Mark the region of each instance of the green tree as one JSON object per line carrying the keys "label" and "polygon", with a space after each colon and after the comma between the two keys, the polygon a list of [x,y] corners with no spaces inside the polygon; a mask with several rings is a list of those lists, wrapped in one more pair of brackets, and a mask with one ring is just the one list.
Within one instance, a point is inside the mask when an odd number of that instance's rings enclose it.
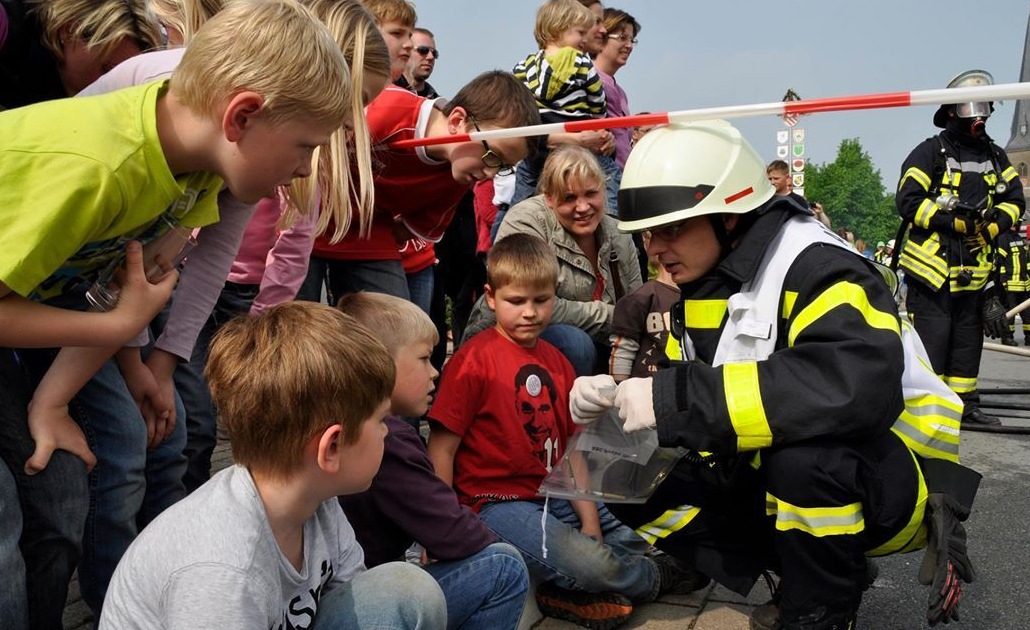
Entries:
{"label": "green tree", "polygon": [[894,195],[886,193],[880,172],[874,168],[870,158],[857,138],[843,140],[839,146],[836,158],[832,163],[818,165],[810,163],[805,166],[805,195],[809,200],[820,202],[831,219],[834,229],[845,227],[872,246],[879,240],[885,241],[894,237],[900,222],[894,207]]}

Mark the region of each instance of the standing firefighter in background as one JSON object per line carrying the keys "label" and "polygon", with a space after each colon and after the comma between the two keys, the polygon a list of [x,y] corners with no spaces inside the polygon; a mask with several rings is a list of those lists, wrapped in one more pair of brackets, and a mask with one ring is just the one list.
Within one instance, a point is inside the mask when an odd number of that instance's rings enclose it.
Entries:
{"label": "standing firefighter in background", "polygon": [[[918,144],[902,165],[896,203],[901,218],[910,224],[910,233],[901,253],[900,266],[906,272],[908,314],[924,343],[933,368],[962,399],[965,405],[962,422],[966,426],[998,426],[1001,420],[983,412],[978,405],[977,378],[981,358],[983,334],[1002,338],[1007,331],[1003,292],[998,278],[994,275],[995,239],[1020,219],[1025,206],[1021,183],[1005,152],[986,134],[985,123],[993,110],[993,102],[968,102],[940,106],[932,121],[945,131]],[[947,88],[993,85],[990,73],[972,69],[955,77]]]}
{"label": "standing firefighter in background", "polygon": [[[1009,231],[999,234],[997,241],[997,264],[1007,300],[1007,309],[1014,309],[1030,298],[1030,250],[1020,231],[1020,224],[1016,222]],[[1030,346],[1030,307],[1022,309],[1008,320],[1008,329],[1002,339],[1003,344],[1009,346],[1018,346],[1015,332],[1015,315],[1018,314],[1021,320],[1022,336],[1025,344]]]}
{"label": "standing firefighter in background", "polygon": [[790,196],[774,196],[757,153],[728,122],[710,122],[660,127],[643,138],[629,155],[619,194],[620,230],[649,232],[648,251],[672,276],[682,292],[671,318],[678,362],[648,378],[630,378],[616,386],[609,375],[577,378],[570,394],[570,412],[576,423],[587,423],[611,406],[617,407],[625,431],[656,429],[660,445],[691,449],[645,504],[608,506],[652,544],[745,595],[765,569],[781,577],[774,601],[753,610],[751,630],[852,630],[864,588],[871,582],[866,557],[927,547],[919,579],[933,586],[927,612],[931,623],[954,618],[962,582],[973,581],[963,527],[979,476],[958,465],[958,430],[963,404],[928,367],[919,339],[899,317],[885,275],[815,219],[809,209]]}

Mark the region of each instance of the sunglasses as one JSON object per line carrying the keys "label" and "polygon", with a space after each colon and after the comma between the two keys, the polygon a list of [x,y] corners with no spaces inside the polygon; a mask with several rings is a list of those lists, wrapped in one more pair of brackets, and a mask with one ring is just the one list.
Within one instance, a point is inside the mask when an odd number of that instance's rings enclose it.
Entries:
{"label": "sunglasses", "polygon": [[413,49],[419,54],[424,57],[429,55],[430,52],[435,59],[439,59],[440,55],[438,49],[426,46],[418,46]]}
{"label": "sunglasses", "polygon": [[[515,168],[507,164],[502,160],[498,154],[491,149],[485,140],[480,140],[486,152],[482,156],[483,163],[487,168],[497,169],[497,175],[502,175],[504,176],[514,174]],[[468,114],[468,120],[470,121],[477,132],[481,131],[474,118]]]}

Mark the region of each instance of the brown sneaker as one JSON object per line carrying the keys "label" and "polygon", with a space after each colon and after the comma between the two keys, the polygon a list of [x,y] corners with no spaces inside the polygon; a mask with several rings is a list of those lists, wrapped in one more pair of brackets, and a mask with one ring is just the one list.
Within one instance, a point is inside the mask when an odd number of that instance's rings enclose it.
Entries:
{"label": "brown sneaker", "polygon": [[593,630],[612,630],[627,622],[633,610],[633,604],[626,596],[616,593],[590,593],[583,591],[562,588],[551,582],[546,582],[537,587],[536,600],[540,611],[547,616],[565,620]]}

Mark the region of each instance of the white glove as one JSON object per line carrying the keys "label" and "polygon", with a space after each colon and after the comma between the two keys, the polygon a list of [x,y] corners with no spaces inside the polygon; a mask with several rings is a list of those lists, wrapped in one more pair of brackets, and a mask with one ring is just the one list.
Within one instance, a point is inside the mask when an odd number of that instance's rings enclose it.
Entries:
{"label": "white glove", "polygon": [[653,408],[652,389],[652,378],[647,378],[630,378],[619,384],[616,390],[614,404],[618,411],[618,415],[623,421],[623,430],[628,433],[644,429],[656,429],[656,419]]}
{"label": "white glove", "polygon": [[585,376],[576,378],[570,393],[569,404],[571,418],[575,424],[583,425],[592,423],[614,404],[616,384],[611,375],[603,374],[592,376]]}

